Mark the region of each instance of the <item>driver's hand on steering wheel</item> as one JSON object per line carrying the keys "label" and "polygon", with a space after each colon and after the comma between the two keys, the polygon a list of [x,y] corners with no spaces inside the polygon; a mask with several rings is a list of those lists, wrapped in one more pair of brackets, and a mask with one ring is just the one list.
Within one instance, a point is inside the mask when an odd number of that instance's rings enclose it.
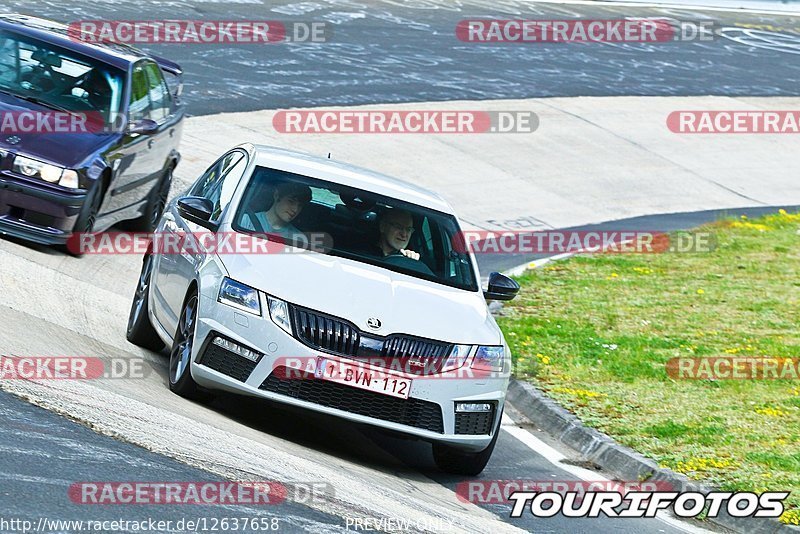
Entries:
{"label": "driver's hand on steering wheel", "polygon": [[412,250],[406,249],[400,249],[400,253],[409,258],[415,260],[419,260],[420,258],[420,254]]}

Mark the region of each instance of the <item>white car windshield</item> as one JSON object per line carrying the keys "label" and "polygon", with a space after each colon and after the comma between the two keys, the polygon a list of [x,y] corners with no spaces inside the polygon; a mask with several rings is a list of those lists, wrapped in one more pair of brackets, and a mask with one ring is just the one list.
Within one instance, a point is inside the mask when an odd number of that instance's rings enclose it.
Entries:
{"label": "white car windshield", "polygon": [[286,242],[320,251],[318,244],[324,243],[324,252],[469,291],[477,291],[478,287],[473,267],[462,240],[463,235],[454,216],[366,191],[274,169],[255,167],[231,226],[238,232],[267,235],[268,239]]}

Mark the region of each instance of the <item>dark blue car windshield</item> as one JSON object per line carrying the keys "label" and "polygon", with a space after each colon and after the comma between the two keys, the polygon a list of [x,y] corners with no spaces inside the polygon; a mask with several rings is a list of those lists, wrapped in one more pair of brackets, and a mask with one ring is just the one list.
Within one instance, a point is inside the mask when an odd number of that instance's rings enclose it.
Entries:
{"label": "dark blue car windshield", "polygon": [[40,102],[44,105],[73,112],[89,113],[93,116],[101,116],[107,124],[120,116],[122,102],[124,73],[116,68],[73,51],[65,49],[22,35],[7,31],[0,31],[0,91]]}

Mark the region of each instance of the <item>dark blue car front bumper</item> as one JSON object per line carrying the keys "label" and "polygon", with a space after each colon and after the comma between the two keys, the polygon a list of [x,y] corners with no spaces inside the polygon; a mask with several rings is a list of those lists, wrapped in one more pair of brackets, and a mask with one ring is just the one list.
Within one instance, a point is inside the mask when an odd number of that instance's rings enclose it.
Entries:
{"label": "dark blue car front bumper", "polygon": [[87,196],[85,191],[75,193],[58,191],[44,183],[39,183],[20,179],[0,172],[0,233],[42,244],[64,244],[70,237],[79,213]]}

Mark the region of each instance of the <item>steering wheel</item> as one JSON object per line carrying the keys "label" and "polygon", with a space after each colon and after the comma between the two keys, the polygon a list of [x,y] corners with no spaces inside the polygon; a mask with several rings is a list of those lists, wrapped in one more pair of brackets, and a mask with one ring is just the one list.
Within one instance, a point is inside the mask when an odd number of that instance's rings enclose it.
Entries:
{"label": "steering wheel", "polygon": [[91,71],[87,71],[87,72],[81,75],[77,81],[73,84],[73,88],[78,88],[82,89],[88,93],[89,92],[87,88],[85,86],[89,77]]}
{"label": "steering wheel", "polygon": [[80,77],[79,81],[75,83],[73,87],[80,88],[85,91],[86,95],[82,96],[81,99],[86,105],[90,106],[93,110],[100,111],[104,111],[104,103],[93,102],[91,96],[93,92],[91,88],[86,86],[89,79],[93,71],[88,71]]}

